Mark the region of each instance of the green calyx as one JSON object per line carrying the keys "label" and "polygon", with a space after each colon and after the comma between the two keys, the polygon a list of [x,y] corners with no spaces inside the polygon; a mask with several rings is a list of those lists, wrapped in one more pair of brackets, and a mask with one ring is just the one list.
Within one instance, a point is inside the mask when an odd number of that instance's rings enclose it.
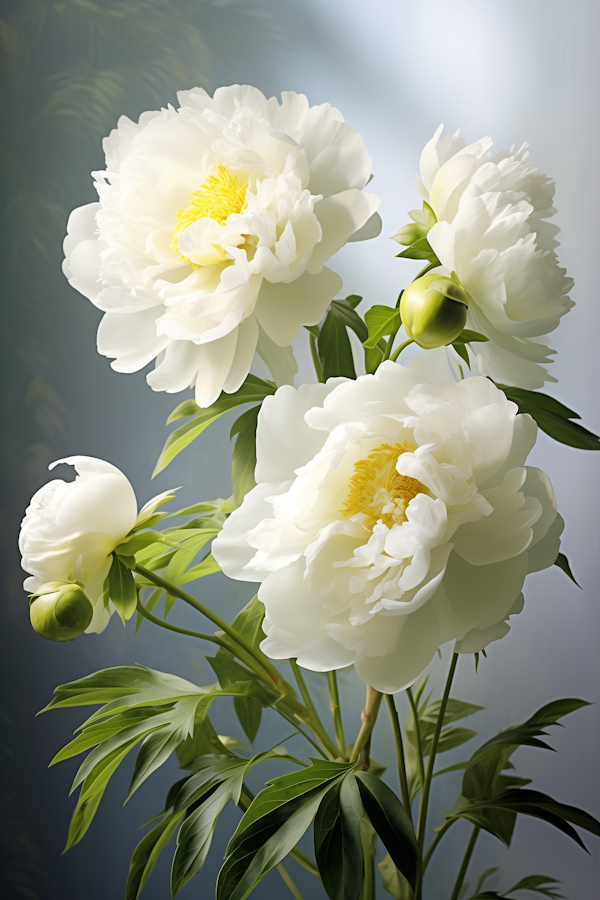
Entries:
{"label": "green calyx", "polygon": [[457,280],[432,273],[423,276],[410,284],[403,293],[400,308],[401,317],[407,336],[424,349],[432,349],[452,343],[464,329],[466,322],[469,297]]}
{"label": "green calyx", "polygon": [[91,622],[93,614],[93,606],[79,584],[68,582],[48,582],[32,595],[30,601],[30,617],[33,628],[41,636],[49,640],[60,642],[71,641],[84,632]]}

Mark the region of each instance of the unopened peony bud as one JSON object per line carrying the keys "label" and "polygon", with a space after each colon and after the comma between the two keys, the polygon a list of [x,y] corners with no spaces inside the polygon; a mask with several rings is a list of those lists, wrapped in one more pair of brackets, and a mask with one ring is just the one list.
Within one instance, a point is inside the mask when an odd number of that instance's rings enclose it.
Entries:
{"label": "unopened peony bud", "polygon": [[79,584],[67,582],[48,582],[32,595],[30,607],[30,616],[32,625],[35,631],[44,638],[59,642],[71,641],[84,632],[91,622],[93,614],[93,606]]}
{"label": "unopened peony bud", "polygon": [[428,274],[411,283],[403,293],[400,306],[401,319],[408,337],[414,339],[417,344],[425,349],[432,349],[452,343],[462,332],[466,323],[468,303],[468,296],[460,284],[450,278],[436,274]]}

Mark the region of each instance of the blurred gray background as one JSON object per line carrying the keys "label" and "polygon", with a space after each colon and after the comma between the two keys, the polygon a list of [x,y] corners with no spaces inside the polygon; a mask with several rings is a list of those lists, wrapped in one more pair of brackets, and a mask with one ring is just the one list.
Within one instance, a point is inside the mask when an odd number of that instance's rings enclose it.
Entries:
{"label": "blurred gray background", "polygon": [[[383,234],[375,242],[348,245],[333,261],[347,292],[364,295],[363,310],[374,303],[391,303],[414,274],[412,263],[395,259],[396,246],[388,240],[420,201],[413,179],[421,149],[440,122],[473,140],[491,132],[497,150],[529,140],[533,164],[556,179],[561,262],[575,279],[575,307],[553,338],[558,355],[549,392],[578,411],[589,429],[600,431],[596,356],[598,340],[597,211],[600,207],[598,168],[598,11],[592,0],[489,0],[433,0],[417,4],[403,0],[128,0],[4,0],[0,17],[1,114],[6,138],[1,154],[3,331],[2,376],[2,637],[1,842],[4,897],[38,900],[109,900],[123,896],[130,855],[143,834],[136,829],[160,810],[168,785],[179,776],[174,765],[164,767],[122,808],[133,759],[114,777],[87,837],[65,856],[61,856],[74,799],[66,797],[78,761],[47,770],[47,763],[83,718],[84,711],[57,712],[34,718],[58,684],[107,666],[140,663],[205,683],[213,680],[199,644],[144,625],[136,638],[115,616],[106,632],[62,646],[41,640],[30,629],[16,542],[20,521],[31,494],[48,479],[47,463],[64,455],[87,454],[109,459],[130,477],[141,503],[167,486],[182,485],[182,503],[229,495],[228,434],[231,421],[221,420],[151,484],[150,475],[166,435],[165,418],[182,398],[151,392],[142,373],[118,376],[94,350],[99,311],[68,286],[61,273],[61,245],[69,210],[95,198],[89,171],[103,167],[101,141],[123,113],[135,119],[144,110],[174,102],[178,88],[248,82],[270,95],[288,89],[306,93],[311,103],[331,102],[362,135],[373,158],[373,189],[382,196]],[[522,721],[546,701],[567,695],[599,700],[598,489],[600,455],[565,448],[541,436],[532,461],[550,473],[566,525],[563,548],[583,589],[578,591],[557,568],[533,577],[527,585],[525,609],[504,641],[492,645],[476,676],[470,656],[460,661],[454,695],[489,707],[468,722],[486,738],[508,724]],[[600,840],[586,837],[592,857],[542,822],[519,821],[511,850],[484,834],[470,870],[471,885],[488,866],[503,866],[502,889],[533,872],[561,878],[570,900],[594,900],[600,881]],[[559,754],[522,748],[514,758],[520,774],[535,777],[535,787],[600,816],[598,765],[600,711],[591,707],[573,714],[551,739]],[[459,824],[442,846],[428,883],[429,900],[446,899],[468,831]],[[230,619],[252,594],[251,588],[215,575],[197,585],[198,593]],[[207,866],[180,896],[211,896],[225,843],[239,816],[234,809],[222,816]],[[363,690],[346,671],[341,677],[347,731],[357,729]],[[149,900],[168,898],[169,855],[164,853],[142,895]],[[390,784],[396,785],[390,731],[383,720],[374,740],[374,755],[390,766]],[[452,805],[461,779],[446,775],[437,786],[433,818]],[[265,715],[256,743],[262,747],[287,735],[273,716]],[[278,875],[270,874],[254,893],[257,898],[291,897]],[[289,867],[307,899],[326,896],[312,878],[292,862]],[[242,736],[229,706],[222,705],[213,716],[218,732]],[[312,380],[306,345],[302,342],[300,380]],[[432,666],[433,682],[440,683],[449,655]],[[194,614],[175,607],[173,622],[194,622]],[[468,745],[445,756],[445,765],[464,758]],[[324,690],[324,678],[314,675],[308,681]]]}

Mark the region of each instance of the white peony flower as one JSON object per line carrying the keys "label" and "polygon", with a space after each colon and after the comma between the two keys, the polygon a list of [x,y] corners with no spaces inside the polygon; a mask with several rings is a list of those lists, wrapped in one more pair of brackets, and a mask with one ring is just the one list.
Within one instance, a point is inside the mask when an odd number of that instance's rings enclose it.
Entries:
{"label": "white peony flower", "polygon": [[19,548],[22,555],[22,567],[31,575],[24,582],[24,588],[32,594],[47,582],[77,581],[83,584],[87,596],[94,607],[94,614],[86,633],[104,631],[114,609],[111,602],[107,610],[101,601],[103,585],[111,566],[111,554],[133,527],[148,518],[166,495],[161,495],[146,504],[138,516],[136,498],[131,484],[119,469],[105,461],[85,456],[74,456],[51,463],[50,470],[61,463],[73,464],[78,474],[72,483],[57,479],[44,485],[33,497],[23,520],[19,537]]}
{"label": "white peony flower", "polygon": [[248,85],[219,88],[212,98],[200,88],[178,93],[180,107],[143,113],[137,125],[124,116],[104,143],[107,170],[95,173],[99,202],[78,208],[70,215],[63,270],[71,284],[105,313],[98,331],[98,352],[115,360],[111,367],[120,372],[134,372],[156,358],[156,369],[147,376],[153,390],[177,392],[195,384],[197,403],[208,407],[222,391],[235,392],[247,375],[256,349],[279,383],[291,383],[296,367],[290,345],[302,325],[317,323],[342,285],[339,276],[323,264],[347,242],[379,234],[378,197],[362,191],[370,177],[371,161],[360,136],[345,124],[341,112],[327,104],[310,108],[306,96],[284,91],[281,102]]}
{"label": "white peony flower", "polygon": [[213,553],[226,574],[235,579],[261,582],[258,597],[266,605],[264,653],[275,659],[295,657],[306,668],[321,672],[354,664],[361,679],[381,691],[394,692],[411,684],[423,671],[441,644],[455,639],[458,652],[474,653],[508,632],[507,617],[522,609],[521,591],[526,574],[554,564],[562,528],[550,482],[541,470],[523,466],[536,439],[537,425],[486,378],[473,377],[459,383],[423,384],[421,359],[412,367],[383,363],[375,374],[353,380],[332,379],[325,385],[284,386],[264,401],[258,420],[256,486],[232,514],[213,544]]}
{"label": "white peony flower", "polygon": [[574,283],[558,265],[555,251],[558,228],[547,221],[556,211],[553,207],[554,183],[529,165],[528,144],[492,155],[489,136],[467,147],[459,132],[441,138],[441,125],[422,152],[417,182],[422,195],[432,208],[438,220],[426,237],[443,267],[434,271],[449,275],[454,271],[471,298],[466,326],[489,337],[489,343],[470,344],[479,372],[503,383],[534,389],[541,387],[545,381],[556,381],[544,367],[554,352],[549,349],[547,335],[558,326],[560,318],[574,305],[567,295]]}

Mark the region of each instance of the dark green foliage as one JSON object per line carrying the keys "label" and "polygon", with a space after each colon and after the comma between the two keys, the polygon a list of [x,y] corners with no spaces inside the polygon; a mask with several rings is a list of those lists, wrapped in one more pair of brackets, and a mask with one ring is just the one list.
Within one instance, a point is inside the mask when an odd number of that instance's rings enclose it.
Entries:
{"label": "dark green foliage", "polygon": [[362,891],[363,879],[363,850],[361,841],[360,822],[364,812],[361,798],[355,778],[347,777],[328,791],[322,801],[315,816],[314,829],[315,854],[324,887],[331,900],[358,900]]}
{"label": "dark green foliage", "polygon": [[256,463],[256,442],[257,420],[260,406],[255,406],[243,413],[236,421],[231,429],[230,438],[237,434],[237,438],[234,447],[232,458],[233,509],[238,508],[241,504],[245,495],[256,485],[254,474]]}
{"label": "dark green foliage", "polygon": [[154,471],[153,477],[166,468],[172,460],[210,425],[228,411],[244,404],[260,402],[268,395],[275,393],[276,387],[273,382],[266,381],[253,375],[248,375],[244,383],[235,393],[229,394],[223,392],[217,401],[207,408],[200,408],[193,400],[187,400],[178,406],[169,417],[167,424],[182,418],[193,418],[170,434],[164,446]]}
{"label": "dark green foliage", "polygon": [[517,404],[520,413],[529,414],[537,423],[540,429],[559,442],[575,448],[587,450],[600,450],[600,438],[572,420],[581,418],[578,414],[571,410],[555,399],[539,392],[498,384],[497,386],[506,394],[507,398]]}

